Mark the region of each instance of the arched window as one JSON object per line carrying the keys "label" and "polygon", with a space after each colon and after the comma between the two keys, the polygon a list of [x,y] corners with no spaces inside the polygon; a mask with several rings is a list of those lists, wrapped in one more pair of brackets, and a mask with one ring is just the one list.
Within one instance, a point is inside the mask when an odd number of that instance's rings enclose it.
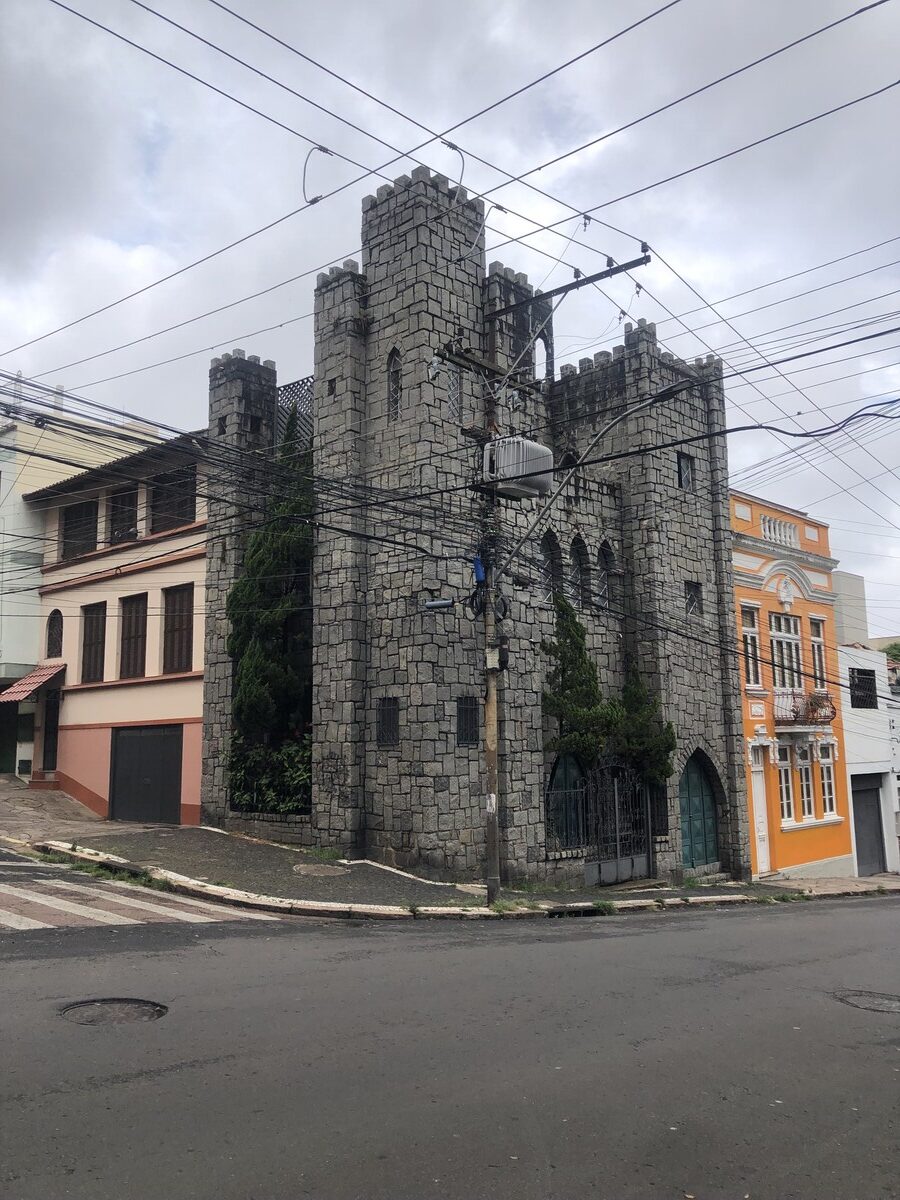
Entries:
{"label": "arched window", "polygon": [[52,659],[60,658],[62,654],[63,626],[63,618],[60,610],[53,610],[48,617],[46,637],[46,657]]}
{"label": "arched window", "polygon": [[614,607],[616,598],[615,591],[615,575],[616,565],[615,556],[609,542],[604,541],[601,545],[598,555],[597,566],[597,574],[595,590],[595,600],[598,606],[606,609]]}
{"label": "arched window", "polygon": [[561,580],[561,559],[559,545],[555,536],[550,532],[546,532],[541,540],[539,562],[540,575],[539,584],[539,599],[545,603],[551,603],[554,595],[560,590]]}
{"label": "arched window", "polygon": [[545,329],[535,337],[532,357],[534,378],[538,381],[553,379],[553,353],[552,340]]}
{"label": "arched window", "polygon": [[400,354],[395,348],[389,353],[387,367],[387,412],[388,420],[393,422],[399,420],[401,412],[402,392],[402,362]]}
{"label": "arched window", "polygon": [[590,603],[591,595],[589,556],[584,542],[580,535],[576,535],[570,548],[567,596],[573,604],[586,606]]}

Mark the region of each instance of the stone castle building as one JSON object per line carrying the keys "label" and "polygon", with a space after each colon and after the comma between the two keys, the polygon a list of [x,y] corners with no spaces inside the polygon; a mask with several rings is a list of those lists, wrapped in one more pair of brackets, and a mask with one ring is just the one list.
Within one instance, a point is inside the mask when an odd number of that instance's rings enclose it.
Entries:
{"label": "stone castle building", "polygon": [[[656,693],[677,734],[674,775],[650,806],[642,869],[663,876],[684,870],[747,874],[749,854],[736,663],[725,438],[625,455],[628,450],[721,431],[725,425],[721,364],[712,358],[687,364],[659,351],[653,325],[626,326],[624,345],[554,371],[552,303],[541,297],[496,320],[491,312],[533,297],[526,278],[495,262],[484,269],[484,205],[422,167],[363,200],[363,258],[321,275],[317,283],[312,446],[318,506],[313,569],[313,787],[311,815],[286,819],[229,813],[224,765],[232,674],[225,647],[224,599],[240,563],[240,527],[259,495],[258,482],[243,490],[237,467],[210,506],[204,812],[207,821],[291,838],[445,875],[479,877],[483,872],[485,790],[482,722],[484,659],[482,624],[463,602],[473,593],[475,555],[504,557],[544,501],[492,498],[480,484],[484,442],[494,435],[524,434],[552,448],[557,468],[574,461],[600,427],[670,384],[687,381],[687,390],[621,422],[591,457],[621,456],[582,467],[501,581],[510,662],[500,681],[500,811],[502,872],[510,878],[577,871],[597,850],[550,802],[564,784],[577,794],[580,766],[547,755],[541,697],[549,666],[540,644],[554,635],[553,591],[561,587],[577,607],[605,695],[616,695],[632,667]],[[276,439],[279,393],[272,364],[227,355],[211,367],[210,438],[226,451],[266,451]],[[432,359],[447,343],[514,376],[502,388],[486,382],[487,373]],[[542,380],[534,380],[536,344],[543,348]],[[424,607],[438,598],[455,600],[449,611]],[[636,852],[619,844],[616,859]]]}

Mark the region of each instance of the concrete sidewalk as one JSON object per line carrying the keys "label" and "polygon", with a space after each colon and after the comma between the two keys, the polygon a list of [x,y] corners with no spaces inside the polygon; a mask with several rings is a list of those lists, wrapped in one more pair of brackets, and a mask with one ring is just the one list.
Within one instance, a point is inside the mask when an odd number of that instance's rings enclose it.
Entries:
{"label": "concrete sidewalk", "polygon": [[867,880],[781,880],[749,885],[726,883],[675,887],[653,879],[616,887],[593,888],[505,887],[499,904],[488,910],[484,886],[476,883],[457,885],[436,883],[367,861],[348,861],[208,829],[158,826],[150,829],[88,834],[70,842],[45,840],[37,844],[54,852],[128,872],[149,874],[184,892],[246,906],[324,916],[397,917],[528,917],[602,915],[613,913],[809,899],[815,897],[900,892],[900,877],[885,876]]}
{"label": "concrete sidewalk", "polygon": [[25,843],[132,874],[155,875],[180,891],[240,905],[329,916],[535,916],[593,914],[679,908],[689,905],[707,906],[891,892],[900,893],[900,876],[886,875],[862,879],[769,879],[762,883],[676,886],[650,879],[615,887],[554,887],[538,885],[504,887],[500,904],[488,910],[484,886],[476,882],[462,885],[440,884],[367,861],[344,861],[327,852],[315,853],[206,828],[140,825],[105,822],[62,793],[40,792],[4,785],[0,790],[0,839],[20,847]]}

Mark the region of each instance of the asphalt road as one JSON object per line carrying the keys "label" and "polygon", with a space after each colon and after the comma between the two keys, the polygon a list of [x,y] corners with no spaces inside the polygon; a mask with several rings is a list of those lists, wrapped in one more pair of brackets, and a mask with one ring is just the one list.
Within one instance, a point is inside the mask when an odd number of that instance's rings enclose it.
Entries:
{"label": "asphalt road", "polygon": [[[868,1012],[834,999],[841,988],[900,995],[900,901],[882,897],[709,912],[516,923],[327,924],[288,918],[277,923],[155,924],[0,932],[0,1197],[4,1200],[298,1200],[424,1200],[431,1197],[560,1200],[588,1196],[620,1200],[798,1200],[895,1198],[900,1192],[900,1013]],[[59,1016],[66,1002],[103,996],[148,998],[170,1007],[159,1021],[81,1026]]]}

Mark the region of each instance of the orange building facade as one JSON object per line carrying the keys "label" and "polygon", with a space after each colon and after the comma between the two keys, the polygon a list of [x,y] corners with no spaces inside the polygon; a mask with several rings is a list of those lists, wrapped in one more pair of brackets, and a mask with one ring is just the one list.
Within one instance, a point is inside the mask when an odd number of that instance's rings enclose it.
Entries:
{"label": "orange building facade", "polygon": [[776,872],[797,875],[841,876],[854,874],[850,812],[847,791],[832,578],[837,563],[829,556],[828,527],[799,511],[778,506],[749,495],[731,493],[731,512],[737,624],[739,640],[752,869],[755,878]]}

